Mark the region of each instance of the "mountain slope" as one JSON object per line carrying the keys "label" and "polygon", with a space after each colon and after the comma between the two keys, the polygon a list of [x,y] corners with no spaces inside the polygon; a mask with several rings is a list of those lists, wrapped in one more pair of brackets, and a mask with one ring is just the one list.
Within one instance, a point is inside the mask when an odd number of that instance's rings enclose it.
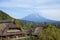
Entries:
{"label": "mountain slope", "polygon": [[10,16],[6,13],[0,10],[0,20],[10,20],[14,19],[16,24],[18,24],[21,28],[22,26],[23,25],[21,21]]}
{"label": "mountain slope", "polygon": [[43,17],[38,14],[31,14],[27,16],[21,19],[24,20],[25,20],[37,22],[52,22],[50,23],[59,22],[57,21],[52,20],[48,19],[47,19]]}
{"label": "mountain slope", "polygon": [[13,18],[4,12],[0,10],[0,20],[11,20]]}

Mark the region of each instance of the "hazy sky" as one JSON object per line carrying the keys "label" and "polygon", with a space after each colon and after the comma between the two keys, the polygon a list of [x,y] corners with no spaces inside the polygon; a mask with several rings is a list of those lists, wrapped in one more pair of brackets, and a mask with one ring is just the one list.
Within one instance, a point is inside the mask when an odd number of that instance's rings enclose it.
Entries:
{"label": "hazy sky", "polygon": [[30,14],[35,13],[39,14],[49,19],[60,21],[60,0],[0,0],[0,10],[2,10],[7,13],[13,17],[18,19],[19,17],[19,19],[24,17]]}

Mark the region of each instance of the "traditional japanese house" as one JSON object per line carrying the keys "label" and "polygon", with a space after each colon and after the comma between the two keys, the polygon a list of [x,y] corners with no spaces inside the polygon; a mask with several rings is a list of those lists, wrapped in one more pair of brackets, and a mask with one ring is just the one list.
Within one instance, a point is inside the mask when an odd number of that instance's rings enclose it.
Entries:
{"label": "traditional japanese house", "polygon": [[25,34],[28,35],[32,35],[33,30],[32,32],[32,30],[34,29],[30,28],[26,28],[28,29],[24,29]]}
{"label": "traditional japanese house", "polygon": [[35,29],[32,33],[33,36],[37,37],[39,33],[43,28],[43,26],[41,25],[37,25]]}
{"label": "traditional japanese house", "polygon": [[0,39],[3,40],[11,40],[11,38],[21,37],[22,35],[22,30],[21,29],[14,21],[10,20],[0,20]]}

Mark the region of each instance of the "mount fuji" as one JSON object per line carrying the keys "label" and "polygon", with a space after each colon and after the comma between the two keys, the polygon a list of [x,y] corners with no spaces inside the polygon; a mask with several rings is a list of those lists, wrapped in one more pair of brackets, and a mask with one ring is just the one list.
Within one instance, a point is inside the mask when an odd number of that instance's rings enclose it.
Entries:
{"label": "mount fuji", "polygon": [[44,17],[38,14],[31,14],[21,19],[22,20],[30,21],[39,22],[48,22],[53,23],[58,22],[60,21],[51,20]]}

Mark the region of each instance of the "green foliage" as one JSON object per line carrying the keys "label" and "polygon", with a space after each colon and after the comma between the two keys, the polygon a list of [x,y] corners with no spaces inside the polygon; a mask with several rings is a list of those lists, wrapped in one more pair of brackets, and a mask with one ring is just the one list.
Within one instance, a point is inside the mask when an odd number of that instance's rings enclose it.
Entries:
{"label": "green foliage", "polygon": [[27,23],[27,25],[24,25],[20,20],[13,18],[4,12],[0,10],[0,20],[10,20],[14,19],[16,24],[20,25],[19,26],[19,27],[24,28],[33,28],[33,27],[32,23]]}
{"label": "green foliage", "polygon": [[4,12],[0,10],[0,20],[10,20],[14,19],[16,24],[20,25],[19,26],[19,27],[24,28],[31,28],[32,27],[32,23],[28,23],[27,25],[24,25],[20,20],[16,19],[13,18]]}
{"label": "green foliage", "polygon": [[18,39],[19,40],[37,40],[37,38],[33,36],[29,36],[28,38]]}
{"label": "green foliage", "polygon": [[38,36],[40,40],[60,40],[60,31],[59,33],[60,30],[58,29],[54,26],[50,24],[47,24],[45,28],[41,31],[40,32]]}
{"label": "green foliage", "polygon": [[11,20],[13,18],[11,17],[7,14],[4,12],[0,10],[0,20]]}
{"label": "green foliage", "polygon": [[32,23],[28,23],[22,27],[25,29],[30,28],[34,28],[34,25]]}
{"label": "green foliage", "polygon": [[15,23],[19,25],[19,27],[23,28],[24,25],[23,24],[20,20],[16,19],[15,18]]}
{"label": "green foliage", "polygon": [[25,25],[19,20],[17,19],[15,19],[15,24],[16,22],[19,26],[20,27],[25,29],[30,28],[34,27],[33,26],[32,23],[29,23]]}
{"label": "green foliage", "polygon": [[0,10],[0,20],[10,20],[14,19],[16,24],[20,25],[18,26],[21,27],[23,26],[23,24],[20,20],[16,19],[13,18],[4,12]]}

